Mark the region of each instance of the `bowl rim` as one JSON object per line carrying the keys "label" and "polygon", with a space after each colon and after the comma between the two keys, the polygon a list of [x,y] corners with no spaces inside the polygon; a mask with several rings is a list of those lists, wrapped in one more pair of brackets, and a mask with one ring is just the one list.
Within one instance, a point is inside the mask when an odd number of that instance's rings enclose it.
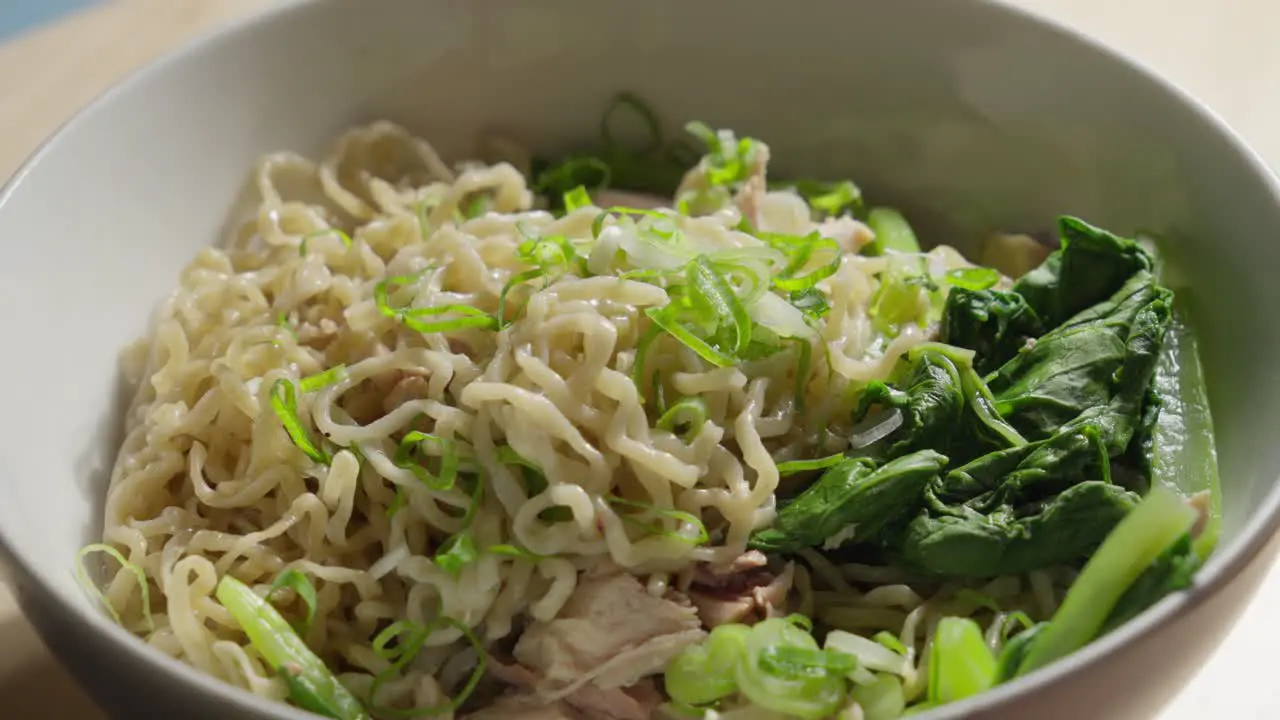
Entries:
{"label": "bowl rim", "polygon": [[[999,710],[1038,688],[1079,674],[1121,646],[1150,637],[1211,600],[1261,553],[1280,527],[1280,483],[1275,481],[1258,508],[1233,540],[1217,547],[1188,589],[1166,597],[1111,633],[1052,664],[980,694],[919,714],[920,720],[940,720]],[[0,557],[8,562],[23,612],[30,596],[21,585],[29,583],[37,589],[35,595],[55,606],[50,613],[96,630],[120,652],[173,683],[184,684],[230,711],[250,712],[285,720],[307,720],[316,716],[287,704],[261,698],[168,656],[111,621],[89,598],[82,602],[64,597],[50,586],[53,572],[18,553],[8,528],[0,527]],[[28,156],[0,188],[0,208],[6,204],[45,155],[51,153],[70,130],[92,122],[95,115],[131,89],[168,70],[170,66],[187,62],[207,53],[216,54],[222,46],[261,26],[286,22],[301,12],[318,12],[343,0],[279,0],[274,4],[217,25],[156,56],[107,87],[56,127]],[[1237,131],[1203,102],[1144,62],[1070,24],[1010,0],[969,0],[970,4],[1065,39],[1116,64],[1126,66],[1147,82],[1157,87],[1220,136],[1280,204],[1280,179]]]}

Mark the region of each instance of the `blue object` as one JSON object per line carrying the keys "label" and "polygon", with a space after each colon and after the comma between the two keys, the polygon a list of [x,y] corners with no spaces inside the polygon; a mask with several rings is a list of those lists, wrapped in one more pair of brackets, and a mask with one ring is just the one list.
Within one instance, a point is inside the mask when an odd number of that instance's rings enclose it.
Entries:
{"label": "blue object", "polygon": [[101,0],[0,0],[0,41],[4,41],[35,27],[55,20],[76,11],[98,4]]}

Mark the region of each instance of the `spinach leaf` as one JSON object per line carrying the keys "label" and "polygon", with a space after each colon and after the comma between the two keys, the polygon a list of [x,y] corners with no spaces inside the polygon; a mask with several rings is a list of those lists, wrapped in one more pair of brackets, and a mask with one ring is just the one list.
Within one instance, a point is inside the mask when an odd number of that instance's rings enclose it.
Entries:
{"label": "spinach leaf", "polygon": [[1123,453],[1139,423],[1141,409],[1171,318],[1172,292],[1158,285],[1150,271],[1141,271],[1131,276],[1114,295],[1081,312],[1035,341],[1034,345],[999,368],[987,380],[999,413],[1030,440],[1046,438],[1087,411],[1105,407],[1105,439],[1112,455]]}
{"label": "spinach leaf", "polygon": [[1059,221],[1060,249],[1051,254],[1040,266],[1024,275],[1013,287],[1013,291],[1024,298],[1032,310],[1050,327],[1056,326],[1074,315],[1110,297],[1131,277],[1138,272],[1152,270],[1153,264],[1151,257],[1136,241],[1122,238],[1072,217],[1061,217]]}
{"label": "spinach leaf", "polygon": [[954,462],[965,462],[986,452],[1023,445],[1027,442],[996,413],[993,398],[970,364],[970,354],[940,343],[926,343],[908,352],[896,372],[901,389],[875,380],[865,388],[854,416],[855,423],[863,420],[872,407],[894,408],[904,414],[902,427],[883,440],[862,450],[863,454],[883,460],[924,449],[934,449],[947,455]]}
{"label": "spinach leaf", "polygon": [[956,287],[948,295],[941,328],[942,340],[949,344],[975,350],[974,369],[985,375],[1013,358],[1017,353],[1045,331],[1042,321],[1021,295],[1013,292],[994,290],[974,290]]}
{"label": "spinach leaf", "polygon": [[1137,496],[1118,486],[1097,479],[1076,484],[1045,500],[1025,507],[1000,506],[986,512],[963,505],[950,505],[939,500],[931,490],[926,490],[926,510],[909,524],[899,551],[901,560],[910,566],[942,576],[973,578],[983,578],[1023,572],[1080,560],[1099,545],[1116,524],[1137,504]]}
{"label": "spinach leaf", "polygon": [[748,543],[751,548],[769,552],[793,552],[807,547],[851,541],[865,542],[876,539],[881,531],[908,516],[919,507],[921,492],[948,462],[946,457],[932,450],[922,450],[899,458],[878,467],[874,461],[866,458],[848,459],[830,468],[802,493],[780,508],[772,526],[755,532]]}

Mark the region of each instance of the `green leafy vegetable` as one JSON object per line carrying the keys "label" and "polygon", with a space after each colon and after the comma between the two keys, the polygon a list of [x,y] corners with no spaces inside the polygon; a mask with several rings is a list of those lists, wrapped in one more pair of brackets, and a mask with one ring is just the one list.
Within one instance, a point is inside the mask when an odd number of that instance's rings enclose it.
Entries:
{"label": "green leafy vegetable", "polygon": [[97,600],[118,625],[122,624],[121,617],[102,592],[89,576],[84,564],[85,557],[92,553],[99,552],[109,555],[124,569],[136,577],[140,588],[143,616],[149,630],[155,630],[155,625],[151,614],[149,585],[143,568],[127,560],[120,551],[110,545],[99,543],[94,543],[81,548],[77,555],[76,575],[81,586]]}
{"label": "green leafy vegetable", "polygon": [[286,432],[292,441],[307,457],[320,464],[328,464],[331,459],[328,453],[322,449],[312,440],[309,432],[303,425],[298,413],[295,386],[291,380],[280,378],[273,383],[270,394],[271,407],[280,420]]}
{"label": "green leafy vegetable", "polygon": [[269,597],[284,589],[292,590],[304,604],[306,608],[306,612],[302,620],[295,628],[300,635],[304,637],[308,634],[314,619],[317,607],[317,599],[315,587],[305,573],[295,568],[291,568],[279,574],[270,586]]}
{"label": "green leafy vegetable", "polygon": [[1162,486],[1155,486],[1141,504],[1118,524],[1086,564],[1049,624],[1033,642],[1019,668],[1018,675],[1025,674],[1073,652],[1095,638],[1123,595],[1145,572],[1186,534],[1195,519],[1195,513],[1176,493]]}
{"label": "green leafy vegetable", "polygon": [[900,212],[891,208],[877,207],[869,211],[866,223],[874,235],[874,239],[861,249],[864,255],[882,255],[886,250],[902,253],[919,253],[921,248],[913,230]]}
{"label": "green leafy vegetable", "polygon": [[356,698],[345,688],[275,609],[249,587],[229,576],[223,576],[216,589],[217,599],[228,611],[266,662],[284,679],[290,690],[290,699],[297,706],[323,716],[343,720],[368,720],[369,716]]}
{"label": "green leafy vegetable", "polygon": [[996,684],[1002,683],[1012,679],[1017,676],[1019,668],[1025,659],[1032,644],[1042,631],[1047,627],[1049,623],[1037,623],[1011,638],[1003,645],[997,658]]}
{"label": "green leafy vegetable", "polygon": [[879,467],[869,459],[847,459],[831,467],[802,493],[781,507],[772,526],[755,532],[748,543],[750,547],[768,552],[793,552],[803,548],[829,543],[834,538],[844,541],[874,539],[881,529],[891,525],[918,506],[919,494],[947,463],[947,458],[931,450],[922,450],[893,460]]}
{"label": "green leafy vegetable", "polygon": [[1222,511],[1216,448],[1212,417],[1196,340],[1185,319],[1186,313],[1181,302],[1175,301],[1172,321],[1157,363],[1152,389],[1158,402],[1153,409],[1152,427],[1145,438],[1144,460],[1155,482],[1175,489],[1187,496],[1208,492],[1207,516],[1203,527],[1194,542],[1196,554],[1204,560],[1216,545],[1219,536]]}
{"label": "green leafy vegetable", "polygon": [[1014,292],[956,287],[948,295],[942,326],[942,338],[944,342],[974,350],[976,354],[974,365],[977,372],[986,373],[1001,367],[1047,330],[1040,319],[1022,296]]}
{"label": "green leafy vegetable", "polygon": [[1128,621],[1170,594],[1190,587],[1195,573],[1204,562],[1194,545],[1192,537],[1189,533],[1184,535],[1139,576],[1117,601],[1099,635],[1104,635]]}
{"label": "green leafy vegetable", "polygon": [[1040,266],[1024,275],[1014,286],[1013,291],[1023,297],[1034,312],[1050,327],[1057,326],[1077,314],[1115,295],[1128,280],[1141,271],[1152,271],[1152,258],[1136,241],[1119,237],[1072,217],[1062,217],[1058,222],[1063,246],[1048,257]]}

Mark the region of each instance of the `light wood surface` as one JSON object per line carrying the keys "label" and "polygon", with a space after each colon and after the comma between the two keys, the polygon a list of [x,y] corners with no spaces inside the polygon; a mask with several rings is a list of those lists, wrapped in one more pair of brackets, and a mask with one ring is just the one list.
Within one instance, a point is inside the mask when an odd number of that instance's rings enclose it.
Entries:
{"label": "light wood surface", "polygon": [[[1280,3],[1266,0],[1017,0],[1018,4],[1061,19],[1158,70],[1202,100],[1232,124],[1274,166],[1280,161],[1280,43],[1273,42],[1280,25]],[[5,179],[38,144],[83,104],[145,62],[222,23],[271,4],[272,0],[113,0],[104,5],[0,46],[0,175]],[[1194,681],[1171,704],[1158,720],[1200,720],[1211,716],[1239,720],[1280,718],[1280,682],[1275,681],[1272,651],[1280,637],[1280,569],[1275,569],[1231,635]],[[0,583],[0,716],[7,718],[69,718],[101,720],[102,715],[91,706],[49,656]]]}

